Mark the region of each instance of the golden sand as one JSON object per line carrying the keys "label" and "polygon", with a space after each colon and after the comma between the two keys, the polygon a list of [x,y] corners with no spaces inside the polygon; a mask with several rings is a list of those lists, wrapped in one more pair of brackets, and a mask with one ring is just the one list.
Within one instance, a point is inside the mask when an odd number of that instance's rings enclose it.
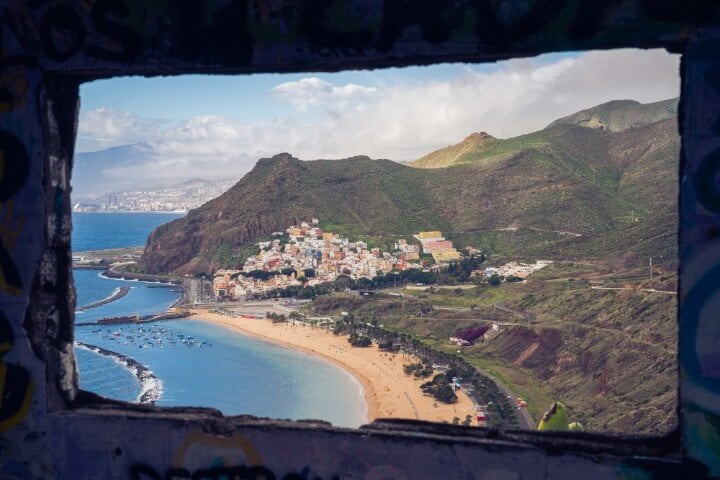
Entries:
{"label": "golden sand", "polygon": [[472,415],[474,424],[475,411],[472,402],[464,392],[457,390],[458,402],[449,405],[437,401],[431,396],[424,394],[418,387],[428,379],[419,379],[404,374],[402,366],[412,360],[400,354],[381,352],[376,345],[365,348],[351,347],[346,336],[337,336],[324,329],[303,325],[288,323],[273,324],[270,320],[258,319],[235,318],[215,313],[202,309],[190,309],[194,318],[211,322],[244,334],[297,349],[326,358],[349,372],[359,380],[363,386],[368,410],[368,422],[381,418],[401,418],[452,422],[453,416],[464,420],[466,415]]}

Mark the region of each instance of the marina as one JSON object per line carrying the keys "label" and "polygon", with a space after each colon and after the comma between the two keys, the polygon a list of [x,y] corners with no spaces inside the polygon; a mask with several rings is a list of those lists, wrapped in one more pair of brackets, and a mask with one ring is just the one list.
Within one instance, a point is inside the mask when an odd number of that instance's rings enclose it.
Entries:
{"label": "marina", "polygon": [[165,348],[170,348],[179,349],[185,347],[190,348],[194,347],[199,348],[213,346],[208,341],[198,340],[191,336],[187,336],[161,324],[148,324],[140,326],[129,326],[125,325],[116,329],[102,328],[93,329],[91,333],[99,339],[133,347],[140,349]]}

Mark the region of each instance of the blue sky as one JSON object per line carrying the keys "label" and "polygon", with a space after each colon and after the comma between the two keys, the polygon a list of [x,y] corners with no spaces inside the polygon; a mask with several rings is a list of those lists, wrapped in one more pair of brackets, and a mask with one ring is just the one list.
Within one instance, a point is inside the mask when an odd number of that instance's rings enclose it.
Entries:
{"label": "blue sky", "polygon": [[169,180],[195,176],[216,177],[231,175],[242,176],[259,158],[286,151],[302,159],[339,158],[359,155],[403,161],[413,160],[429,152],[457,142],[472,132],[481,131],[505,138],[538,130],[559,117],[614,99],[633,99],[645,103],[679,96],[679,56],[660,50],[619,50],[563,53],[477,65],[454,64],[331,73],[264,74],[231,76],[190,75],[171,77],[123,77],[82,84],[77,152],[84,152],[142,142],[154,151],[146,167],[128,170],[119,164],[116,175],[137,174],[152,179]]}
{"label": "blue sky", "polygon": [[[143,117],[156,117],[176,121],[186,118],[210,113],[245,120],[264,120],[288,113],[290,106],[269,96],[269,92],[278,84],[295,81],[312,76],[334,85],[341,85],[352,83],[379,88],[426,82],[430,79],[437,81],[446,81],[469,71],[490,73],[504,67],[502,62],[481,64],[441,64],[430,66],[349,71],[336,73],[311,73],[232,75],[191,75],[156,77],[123,77],[86,83],[81,86],[82,112],[104,107],[128,111]],[[564,58],[576,58],[581,52],[568,52],[543,55],[536,58],[537,65],[554,63]]]}
{"label": "blue sky", "polygon": [[158,117],[174,120],[211,113],[244,120],[265,120],[287,113],[291,108],[288,104],[274,100],[268,94],[278,84],[300,80],[310,76],[319,78],[326,82],[337,85],[352,83],[375,87],[425,81],[430,76],[438,81],[454,77],[468,69],[491,71],[498,68],[497,64],[473,66],[462,64],[443,64],[431,67],[416,67],[325,73],[230,75],[189,75],[147,78],[134,76],[92,82],[81,85],[82,111],[110,107],[127,111],[146,117]]}

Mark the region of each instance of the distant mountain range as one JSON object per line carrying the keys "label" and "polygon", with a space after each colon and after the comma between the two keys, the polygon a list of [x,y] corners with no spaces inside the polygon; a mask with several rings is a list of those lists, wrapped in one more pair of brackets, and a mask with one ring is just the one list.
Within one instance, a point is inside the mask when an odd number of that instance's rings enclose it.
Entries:
{"label": "distant mountain range", "polygon": [[127,167],[140,166],[152,160],[155,155],[155,151],[151,145],[144,143],[138,143],[114,147],[95,152],[76,153],[72,173],[73,198],[92,194],[105,195],[117,191],[122,191],[142,187],[148,187],[146,177],[131,177],[111,174],[118,166]]}
{"label": "distant mountain range", "polygon": [[192,211],[185,217],[157,228],[149,238],[143,261],[150,270],[181,273],[208,272],[217,268],[238,265],[252,243],[294,223],[317,216],[325,229],[352,235],[361,235],[378,244],[425,229],[440,229],[460,246],[471,245],[493,253],[524,257],[617,259],[627,263],[646,262],[648,257],[672,266],[676,262],[677,192],[679,145],[676,122],[677,99],[649,104],[626,100],[609,102],[555,121],[540,131],[508,139],[497,139],[483,132],[470,134],[461,142],[433,152],[407,165],[360,156],[341,160],[301,161],[286,153],[259,160],[253,169],[223,195]]}

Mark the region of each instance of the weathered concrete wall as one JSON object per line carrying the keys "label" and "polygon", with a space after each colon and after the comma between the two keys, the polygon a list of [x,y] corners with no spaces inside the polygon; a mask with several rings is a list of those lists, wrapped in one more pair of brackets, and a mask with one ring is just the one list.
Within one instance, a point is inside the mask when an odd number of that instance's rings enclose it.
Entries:
{"label": "weathered concrete wall", "polygon": [[[720,200],[720,47],[720,21],[717,7],[707,1],[627,0],[604,1],[530,0],[526,2],[479,0],[363,0],[190,1],[94,0],[31,2],[17,0],[0,3],[0,316],[0,478],[245,478],[368,479],[405,478],[701,478],[720,474]],[[77,82],[132,73],[149,74],[332,70],[453,61],[486,61],[551,51],[634,46],[667,48],[684,52],[681,109],[683,148],[681,172],[681,430],[660,439],[608,439],[601,436],[501,432],[404,422],[380,423],[355,431],[335,429],[323,424],[276,422],[240,417],[229,419],[209,410],[128,407],[78,391],[72,346],[74,294],[70,284],[70,230],[69,179],[77,113]]]}

